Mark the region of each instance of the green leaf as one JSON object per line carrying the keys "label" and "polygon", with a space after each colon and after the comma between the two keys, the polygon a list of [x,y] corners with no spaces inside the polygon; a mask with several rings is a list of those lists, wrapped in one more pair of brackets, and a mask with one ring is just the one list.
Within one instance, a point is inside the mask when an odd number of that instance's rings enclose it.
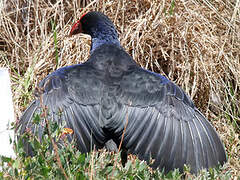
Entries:
{"label": "green leaf", "polygon": [[58,43],[57,38],[56,25],[54,21],[52,19],[51,22],[52,28],[54,40],[55,53],[56,65],[56,69],[57,69],[59,65],[59,61],[58,48],[58,44],[57,46]]}

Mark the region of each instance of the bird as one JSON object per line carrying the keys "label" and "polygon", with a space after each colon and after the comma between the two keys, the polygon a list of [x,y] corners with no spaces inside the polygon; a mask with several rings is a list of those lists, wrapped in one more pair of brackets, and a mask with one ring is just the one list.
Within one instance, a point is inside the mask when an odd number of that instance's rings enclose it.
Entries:
{"label": "bird", "polygon": [[[219,165],[223,165],[227,160],[224,146],[217,133],[211,124],[197,108],[187,94],[177,85],[164,76],[140,67],[128,53],[122,47],[118,38],[118,33],[113,23],[107,16],[100,12],[96,11],[91,11],[82,15],[80,19],[73,25],[70,31],[71,37],[81,33],[90,35],[91,39],[90,57],[87,61],[83,63],[60,68],[43,79],[39,84],[37,89],[41,89],[36,95],[35,99],[24,112],[19,121],[20,136],[28,129],[31,129],[34,134],[38,130],[39,139],[43,133],[44,125],[37,125],[33,123],[34,114],[39,113],[41,108],[41,103],[48,108],[48,119],[59,124],[65,123],[67,128],[74,130],[71,138],[76,140],[77,148],[83,153],[88,153],[94,149],[101,149],[110,141],[109,147],[115,143],[118,148],[121,144],[122,156],[122,161],[127,160],[126,156],[129,154],[134,154],[140,159],[145,161],[153,168],[157,168],[161,170],[165,173],[178,168],[180,172],[184,172],[184,165],[190,166],[190,172],[195,173],[202,169],[208,169]],[[26,153],[31,154],[31,145],[24,141]]]}

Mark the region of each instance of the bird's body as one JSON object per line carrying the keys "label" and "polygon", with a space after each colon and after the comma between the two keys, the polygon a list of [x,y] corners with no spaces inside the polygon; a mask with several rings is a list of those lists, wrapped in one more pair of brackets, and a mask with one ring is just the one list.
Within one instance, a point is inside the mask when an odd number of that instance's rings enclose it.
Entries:
{"label": "bird's body", "polygon": [[[73,129],[77,144],[77,146],[81,152],[85,153],[92,150],[93,144],[97,148],[102,148],[108,140],[112,140],[119,146],[125,125],[126,127],[122,144],[122,149],[126,149],[131,153],[135,154],[141,159],[149,161],[150,158],[156,159],[152,166],[155,168],[165,169],[166,172],[178,167],[182,172],[184,164],[190,165],[191,171],[196,173],[199,169],[213,167],[226,161],[226,157],[224,148],[216,132],[210,124],[194,105],[190,99],[181,88],[176,85],[163,76],[143,69],[136,64],[132,57],[127,54],[121,46],[118,40],[116,31],[110,20],[102,14],[97,12],[92,12],[85,15],[77,22],[78,24],[71,31],[72,35],[81,32],[89,34],[92,38],[91,55],[88,61],[82,64],[62,68],[49,75],[40,83],[39,87],[42,91],[36,99],[25,112],[21,118],[20,124],[22,133],[28,128],[42,132],[42,126],[35,127],[31,122],[35,113],[40,111],[40,95],[42,98],[43,104],[47,106],[49,111],[49,120],[56,121],[59,123],[66,122],[67,127]],[[31,149],[27,143],[26,149],[31,155]]]}

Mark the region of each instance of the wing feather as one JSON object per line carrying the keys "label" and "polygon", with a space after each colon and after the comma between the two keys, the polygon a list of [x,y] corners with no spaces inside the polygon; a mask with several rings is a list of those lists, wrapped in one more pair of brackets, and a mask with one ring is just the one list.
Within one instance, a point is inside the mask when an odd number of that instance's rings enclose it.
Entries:
{"label": "wing feather", "polygon": [[179,157],[182,157],[178,155],[183,153],[181,153],[182,149],[182,146],[181,135],[179,131],[180,131],[180,123],[176,121],[173,121],[172,127],[173,129],[173,135],[172,133],[173,137],[172,136],[173,140],[173,141],[170,154],[168,162],[168,164],[172,165],[166,168],[171,169],[171,166],[174,167],[175,169],[176,165],[176,161],[180,161]]}
{"label": "wing feather", "polygon": [[[64,126],[73,129],[77,144],[78,148],[83,152],[89,152],[94,145],[98,148],[102,148],[107,140],[106,136],[100,126],[99,121],[99,115],[98,111],[99,107],[95,107],[99,103],[95,100],[99,99],[99,93],[95,93],[96,89],[88,90],[88,83],[75,83],[75,80],[79,78],[86,79],[89,77],[85,71],[89,67],[80,65],[73,66],[59,69],[45,78],[40,84],[36,93],[37,97],[35,101],[26,109],[21,118],[19,124],[20,134],[22,134],[28,129],[30,129],[32,133],[37,134],[40,140],[45,128],[45,122],[41,115],[41,110],[42,105],[46,106],[48,113],[47,119],[51,121],[56,122],[60,125],[67,124]],[[27,154],[32,155],[32,150],[30,144],[24,143]],[[34,114],[39,114],[41,119],[40,120],[40,124],[34,124]],[[80,100],[77,98],[84,96],[85,94],[85,99]],[[92,79],[96,79],[96,77],[91,77],[90,80]],[[42,99],[42,104],[40,104],[40,99]],[[71,137],[68,139],[72,139]]]}
{"label": "wing feather", "polygon": [[[147,109],[146,107],[143,112],[139,109],[138,113],[132,113],[128,119],[134,120],[131,122],[135,122],[130,124],[129,123],[130,132],[132,133],[127,134],[124,138],[124,139],[128,139],[128,141],[133,142],[139,142],[140,138],[141,140],[141,135],[144,131],[145,126],[145,122],[144,119],[148,119],[147,118],[149,115]],[[136,120],[140,118],[139,117],[145,118],[140,122]],[[142,114],[144,114],[146,115],[142,117]],[[136,130],[136,126],[138,127]],[[136,152],[136,148],[135,146],[135,150]]]}
{"label": "wing feather", "polygon": [[[144,117],[150,120],[149,125],[144,127],[143,133],[140,133],[140,135],[137,141],[139,141],[139,142],[136,147],[136,152],[141,152],[141,149],[147,149],[148,145],[146,142],[149,142],[151,138],[152,133],[154,128],[154,125],[156,121],[153,120],[157,118],[152,116],[157,116],[157,113],[153,112],[156,110],[153,108],[148,108],[148,111],[147,111],[149,115]],[[143,153],[141,154],[140,155],[140,156],[144,156],[144,153]]]}
{"label": "wing feather", "polygon": [[[192,172],[196,173],[199,169],[212,167],[218,165],[218,163],[223,164],[226,160],[226,154],[222,143],[215,130],[201,113],[196,108],[188,96],[184,93],[182,89],[171,82],[156,74],[142,71],[135,71],[136,75],[131,73],[131,82],[126,81],[127,77],[124,77],[125,81],[120,83],[121,92],[119,101],[123,102],[124,108],[129,108],[128,120],[129,120],[124,139],[123,145],[132,153],[136,154],[141,159],[143,159],[149,162],[150,156],[155,160],[152,167],[163,169],[167,172],[175,168],[179,168],[182,172],[185,163],[190,166]],[[136,86],[140,88],[135,93],[131,88]],[[144,78],[143,79],[139,78],[141,73]],[[147,87],[155,87],[150,90]],[[119,114],[125,113],[122,110]],[[133,80],[133,76],[138,79]],[[131,105],[126,102],[132,102]]]}

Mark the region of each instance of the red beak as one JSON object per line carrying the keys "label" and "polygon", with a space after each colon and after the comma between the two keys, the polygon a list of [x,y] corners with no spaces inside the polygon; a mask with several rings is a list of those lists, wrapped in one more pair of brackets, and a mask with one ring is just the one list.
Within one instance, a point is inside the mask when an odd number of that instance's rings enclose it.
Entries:
{"label": "red beak", "polygon": [[80,20],[78,20],[73,26],[70,32],[69,36],[71,36],[82,32],[82,29]]}
{"label": "red beak", "polygon": [[69,36],[76,35],[74,34],[82,33],[82,28],[81,19],[88,13],[85,13],[81,16],[80,20],[77,21],[73,26],[70,32]]}

